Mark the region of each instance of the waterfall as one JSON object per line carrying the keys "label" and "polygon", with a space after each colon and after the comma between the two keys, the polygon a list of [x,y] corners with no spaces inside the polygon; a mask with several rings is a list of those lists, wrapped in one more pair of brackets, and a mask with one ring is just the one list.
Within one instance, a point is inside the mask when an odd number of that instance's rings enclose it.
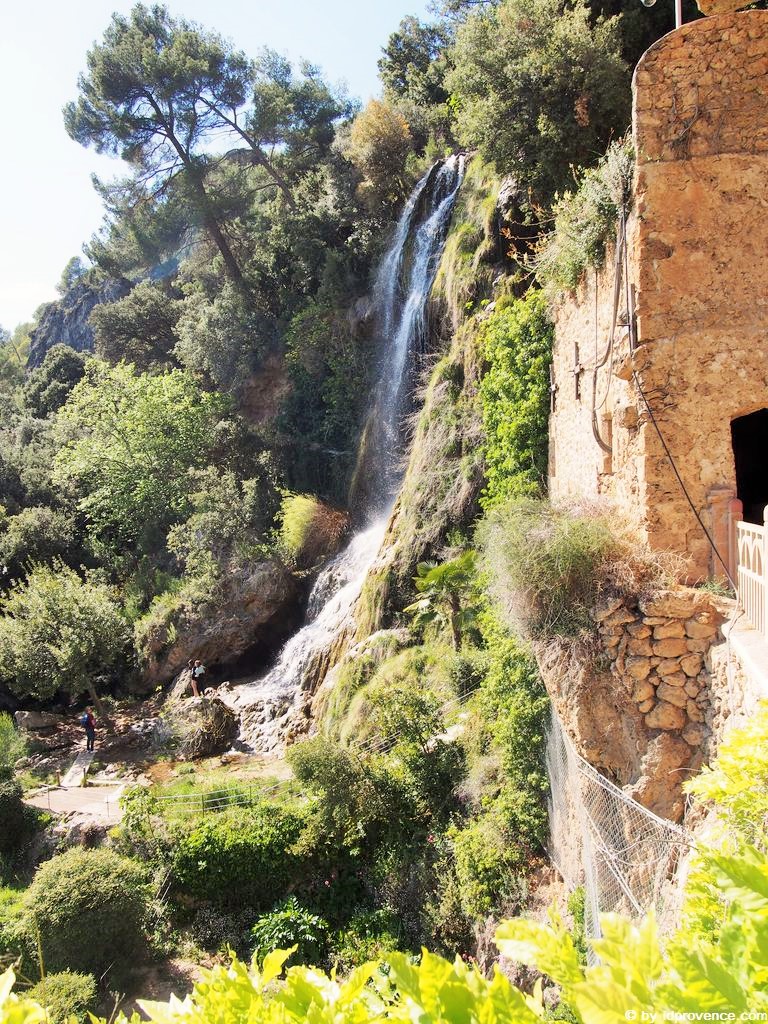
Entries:
{"label": "waterfall", "polygon": [[391,245],[380,264],[373,291],[381,356],[380,370],[373,409],[366,430],[368,457],[363,471],[368,478],[364,526],[320,573],[311,591],[305,625],[286,642],[273,667],[260,679],[222,693],[222,698],[240,714],[242,742],[253,750],[268,751],[274,749],[300,713],[306,689],[349,624],[350,614],[379,550],[400,479],[405,431],[403,422],[407,414],[415,356],[425,349],[427,303],[449,226],[453,205],[464,174],[464,157],[455,155],[431,168],[416,185],[400,216]]}

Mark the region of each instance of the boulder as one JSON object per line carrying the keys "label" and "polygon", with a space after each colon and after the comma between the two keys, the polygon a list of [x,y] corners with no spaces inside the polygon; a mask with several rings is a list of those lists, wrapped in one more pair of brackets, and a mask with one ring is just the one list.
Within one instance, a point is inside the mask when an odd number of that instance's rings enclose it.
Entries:
{"label": "boulder", "polygon": [[203,604],[183,603],[169,611],[164,619],[150,623],[142,641],[142,672],[147,683],[154,686],[165,683],[178,676],[190,659],[200,659],[208,669],[215,664],[231,664],[260,646],[267,654],[279,645],[295,622],[300,606],[301,588],[294,576],[279,562],[271,560],[233,570],[222,579],[211,598]]}
{"label": "boulder", "polygon": [[173,735],[179,759],[190,760],[222,753],[230,749],[238,729],[238,720],[234,713],[217,697],[201,697],[189,699],[182,704],[170,705],[164,715],[165,723]]}
{"label": "boulder", "polygon": [[35,711],[20,711],[15,712],[14,717],[18,728],[24,731],[41,731],[50,730],[55,728],[65,721],[63,716],[47,712]]}

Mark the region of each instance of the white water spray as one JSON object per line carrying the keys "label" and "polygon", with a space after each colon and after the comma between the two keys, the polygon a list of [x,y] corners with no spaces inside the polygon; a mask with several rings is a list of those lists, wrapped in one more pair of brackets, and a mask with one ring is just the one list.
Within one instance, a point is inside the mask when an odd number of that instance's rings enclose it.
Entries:
{"label": "white water spray", "polygon": [[432,168],[416,186],[400,217],[391,247],[382,260],[375,283],[374,297],[382,347],[382,367],[369,429],[369,440],[377,476],[371,491],[375,496],[368,509],[368,523],[320,573],[311,591],[305,625],[285,643],[274,666],[260,679],[221,695],[241,716],[240,742],[255,750],[267,752],[277,747],[288,727],[300,717],[307,684],[349,624],[350,614],[379,551],[400,478],[402,424],[414,356],[424,348],[427,303],[445,240],[454,203],[463,176],[464,158],[455,156]]}

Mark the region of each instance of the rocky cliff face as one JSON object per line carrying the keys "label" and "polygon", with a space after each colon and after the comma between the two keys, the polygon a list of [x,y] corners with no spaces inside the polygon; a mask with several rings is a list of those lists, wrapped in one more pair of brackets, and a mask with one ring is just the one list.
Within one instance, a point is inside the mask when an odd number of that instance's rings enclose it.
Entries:
{"label": "rocky cliff face", "polygon": [[[143,674],[145,685],[152,686],[169,681],[185,667],[189,659],[200,659],[209,669],[219,666],[231,666],[240,659],[261,653],[262,657],[274,650],[296,624],[301,602],[301,586],[285,567],[276,562],[268,561],[230,572],[218,585],[210,600],[201,605],[182,603],[163,620],[152,624],[145,639]],[[208,676],[203,685],[212,682]]]}
{"label": "rocky cliff face", "polygon": [[711,594],[683,587],[633,599],[617,597],[598,606],[594,614],[598,626],[599,654],[580,657],[550,645],[536,652],[547,690],[562,722],[582,756],[622,787],[637,801],[666,819],[679,820],[685,807],[680,784],[700,767],[709,750],[708,745],[714,714],[710,691],[713,654],[723,639],[719,629],[725,617]]}
{"label": "rocky cliff face", "polygon": [[89,324],[90,314],[97,305],[113,302],[127,295],[132,286],[130,282],[121,278],[109,279],[97,287],[84,280],[77,283],[59,300],[47,304],[43,309],[37,326],[30,334],[31,342],[28,365],[33,368],[41,364],[48,350],[57,343],[68,345],[77,351],[92,351],[94,343],[93,331]]}

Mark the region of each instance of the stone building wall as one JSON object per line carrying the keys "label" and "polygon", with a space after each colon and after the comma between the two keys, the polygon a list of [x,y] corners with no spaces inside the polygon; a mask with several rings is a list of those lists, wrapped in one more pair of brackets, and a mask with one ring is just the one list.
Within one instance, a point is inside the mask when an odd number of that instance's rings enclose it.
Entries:
{"label": "stone building wall", "polygon": [[[603,495],[637,523],[639,536],[657,548],[689,554],[691,580],[718,573],[710,549],[675,477],[631,374],[634,370],[694,504],[708,525],[718,531],[717,512],[737,490],[730,421],[768,406],[768,32],[768,11],[748,11],[699,20],[669,34],[648,50],[635,72],[633,129],[637,158],[634,209],[628,224],[628,276],[636,305],[636,349],[630,358],[625,330],[619,332],[612,359],[597,372],[593,390],[594,351],[605,347],[613,304],[613,268],[610,257],[599,279],[589,279],[556,309],[555,408],[551,421],[551,493],[554,500]],[[575,398],[574,347],[578,344],[582,365],[580,398]],[[592,402],[597,406],[596,427],[613,451],[605,454],[592,434]],[[621,311],[628,305],[622,288]]]}

